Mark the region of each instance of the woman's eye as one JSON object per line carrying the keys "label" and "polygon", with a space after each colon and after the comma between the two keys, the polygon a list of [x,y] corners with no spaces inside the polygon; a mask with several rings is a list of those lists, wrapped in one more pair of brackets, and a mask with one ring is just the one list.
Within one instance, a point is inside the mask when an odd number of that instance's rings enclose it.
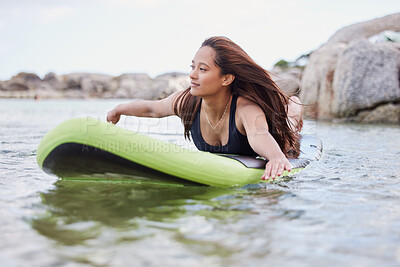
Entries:
{"label": "woman's eye", "polygon": [[206,71],[206,69],[204,68],[200,68],[201,71]]}
{"label": "woman's eye", "polygon": [[190,65],[190,67],[193,71],[194,68],[194,65]]}

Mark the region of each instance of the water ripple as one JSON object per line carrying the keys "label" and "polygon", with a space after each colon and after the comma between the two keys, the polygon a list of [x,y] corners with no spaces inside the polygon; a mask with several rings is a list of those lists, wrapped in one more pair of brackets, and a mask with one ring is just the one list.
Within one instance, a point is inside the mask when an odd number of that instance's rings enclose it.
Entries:
{"label": "water ripple", "polygon": [[[133,184],[70,182],[59,180],[42,172],[36,165],[36,148],[43,135],[59,123],[77,115],[104,118],[106,112],[121,101],[44,101],[37,103],[32,101],[0,100],[0,112],[10,117],[10,121],[0,120],[1,138],[0,163],[0,220],[3,235],[0,244],[2,265],[64,266],[83,265],[123,266],[128,263],[133,266],[254,266],[267,264],[273,266],[325,266],[328,261],[331,266],[397,266],[400,262],[398,245],[400,241],[400,213],[398,207],[400,196],[400,167],[398,159],[400,148],[400,126],[341,124],[307,122],[324,142],[324,153],[321,161],[315,162],[289,180],[273,184],[252,184],[239,188],[188,187],[184,189]],[[181,134],[173,131],[181,131],[179,121],[150,121],[143,129],[156,138],[188,146]],[[128,121],[125,127],[135,127],[135,121]]]}

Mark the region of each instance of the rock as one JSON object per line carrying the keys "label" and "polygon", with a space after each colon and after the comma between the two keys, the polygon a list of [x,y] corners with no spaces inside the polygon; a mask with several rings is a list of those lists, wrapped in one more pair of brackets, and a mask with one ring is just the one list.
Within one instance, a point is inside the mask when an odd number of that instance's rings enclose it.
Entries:
{"label": "rock", "polygon": [[332,119],[331,104],[331,100],[333,96],[333,92],[332,85],[338,56],[345,50],[346,45],[342,43],[337,44],[326,45],[311,54],[308,64],[304,70],[302,77],[301,86],[299,97],[302,103],[305,104],[305,115],[310,118],[327,119]]}
{"label": "rock", "polygon": [[81,90],[66,90],[62,92],[63,99],[64,98],[72,98],[76,99],[85,98],[89,98],[89,95],[88,95],[84,92]]}
{"label": "rock", "polygon": [[61,77],[57,75],[53,72],[49,72],[51,73],[46,74],[43,80],[43,82],[45,82],[50,85],[49,86],[55,90],[62,90],[66,89],[66,87],[65,83]]}
{"label": "rock", "polygon": [[110,85],[111,91],[116,97],[121,98],[132,98],[151,99],[152,95],[151,91],[152,89],[152,79],[146,74],[124,74],[117,77],[113,78]]}
{"label": "rock", "polygon": [[50,94],[52,88],[45,82],[43,82],[41,78],[37,75],[33,73],[23,73],[18,74],[14,76],[9,80],[2,83],[2,93],[0,97],[4,97],[27,98],[34,98],[38,92],[44,93],[42,92],[47,92],[47,94]]}
{"label": "rock", "polygon": [[166,97],[173,93],[186,89],[190,86],[190,79],[188,74],[178,73],[174,72],[176,73],[169,73],[158,76],[154,79],[159,80],[167,81],[167,86],[165,87],[161,87],[157,88],[157,99],[161,99]]}
{"label": "rock", "polygon": [[[327,43],[311,54],[309,61],[302,75],[300,98],[305,105],[305,110],[308,117],[325,120],[340,118],[352,121],[369,122],[375,121],[398,122],[397,110],[400,99],[400,43],[389,42],[373,44],[365,38],[378,34],[378,30],[383,31],[400,29],[400,13],[378,19],[345,27],[337,32]],[[355,29],[363,29],[360,34],[348,34]],[[387,112],[386,116],[381,114]]]}
{"label": "rock", "polygon": [[326,44],[345,43],[349,43],[353,41],[367,38],[380,33],[386,30],[390,30],[400,32],[400,13],[393,14],[371,20],[350,25],[339,30],[332,36],[328,40]]}
{"label": "rock", "polygon": [[8,91],[24,91],[33,90],[37,87],[40,87],[42,81],[39,76],[33,73],[27,73],[23,72],[18,74],[14,76],[9,80],[5,82],[4,81],[3,90]]}
{"label": "rock", "polygon": [[98,97],[102,95],[102,93],[106,92],[110,90],[110,83],[113,77],[109,75],[102,74],[82,73],[71,73],[73,74],[62,75],[59,80],[63,83],[63,90],[81,90],[86,97]]}
{"label": "rock", "polygon": [[125,74],[115,77],[103,74],[85,73],[75,73],[60,75],[50,72],[42,79],[34,73],[21,73],[13,77],[7,81],[0,81],[0,97],[7,97],[30,98],[38,97],[45,98],[88,98],[92,97],[115,98],[129,98],[158,99],[163,98],[177,91],[185,89],[189,86],[189,78],[187,74],[177,73],[169,73],[161,75],[153,79],[146,74]]}
{"label": "rock", "polygon": [[163,98],[177,91],[185,89],[189,86],[189,78],[187,74],[170,73],[158,76],[152,80],[147,74],[124,74],[113,79],[110,86],[113,93],[114,93],[115,97],[126,97],[144,99],[158,99]]}
{"label": "rock", "polygon": [[110,83],[112,79],[112,76],[103,74],[92,74],[88,75],[85,75],[81,80],[81,85],[80,83],[83,92],[87,95],[91,97],[101,97],[103,93],[108,92],[110,89]]}
{"label": "rock", "polygon": [[365,123],[386,123],[399,124],[400,122],[400,104],[396,104],[390,103],[388,104],[384,104],[377,107],[371,110],[365,110],[360,112],[355,116],[348,119],[349,121]]}
{"label": "rock", "polygon": [[400,68],[400,52],[389,43],[380,43],[375,45],[365,40],[361,40],[350,45],[339,55],[335,70],[333,85],[332,112],[334,117],[349,117],[354,115],[361,110],[369,109],[383,103],[395,102],[400,100],[399,70]]}
{"label": "rock", "polygon": [[279,88],[283,90],[287,95],[291,96],[295,95],[297,96],[300,90],[301,81],[302,73],[302,69],[298,67],[295,67],[284,69],[278,67],[274,67],[271,71],[271,77],[273,81],[277,84]]}

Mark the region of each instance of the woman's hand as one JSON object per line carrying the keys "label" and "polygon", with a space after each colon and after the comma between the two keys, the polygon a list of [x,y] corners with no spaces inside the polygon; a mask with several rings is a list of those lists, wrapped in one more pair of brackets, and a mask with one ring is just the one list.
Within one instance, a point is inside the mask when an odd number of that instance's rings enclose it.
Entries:
{"label": "woman's hand", "polygon": [[263,180],[269,180],[269,178],[275,179],[277,175],[278,177],[281,176],[284,171],[285,170],[290,171],[291,169],[291,164],[287,158],[282,154],[281,156],[270,159],[266,165],[264,173],[262,177],[260,178]]}
{"label": "woman's hand", "polygon": [[106,120],[111,123],[116,124],[120,119],[121,114],[117,111],[118,106],[116,107],[112,110],[107,113],[107,116]]}

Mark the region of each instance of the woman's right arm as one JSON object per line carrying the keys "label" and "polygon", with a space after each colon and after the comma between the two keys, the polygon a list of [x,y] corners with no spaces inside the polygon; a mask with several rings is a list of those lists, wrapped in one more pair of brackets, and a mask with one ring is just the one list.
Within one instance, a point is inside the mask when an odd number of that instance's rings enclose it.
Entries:
{"label": "woman's right arm", "polygon": [[172,94],[166,98],[161,100],[139,100],[124,104],[120,104],[107,113],[107,121],[116,124],[120,119],[121,115],[131,116],[146,117],[151,117],[158,118],[173,115],[175,115],[174,111],[173,106],[175,99],[182,93],[181,91]]}

